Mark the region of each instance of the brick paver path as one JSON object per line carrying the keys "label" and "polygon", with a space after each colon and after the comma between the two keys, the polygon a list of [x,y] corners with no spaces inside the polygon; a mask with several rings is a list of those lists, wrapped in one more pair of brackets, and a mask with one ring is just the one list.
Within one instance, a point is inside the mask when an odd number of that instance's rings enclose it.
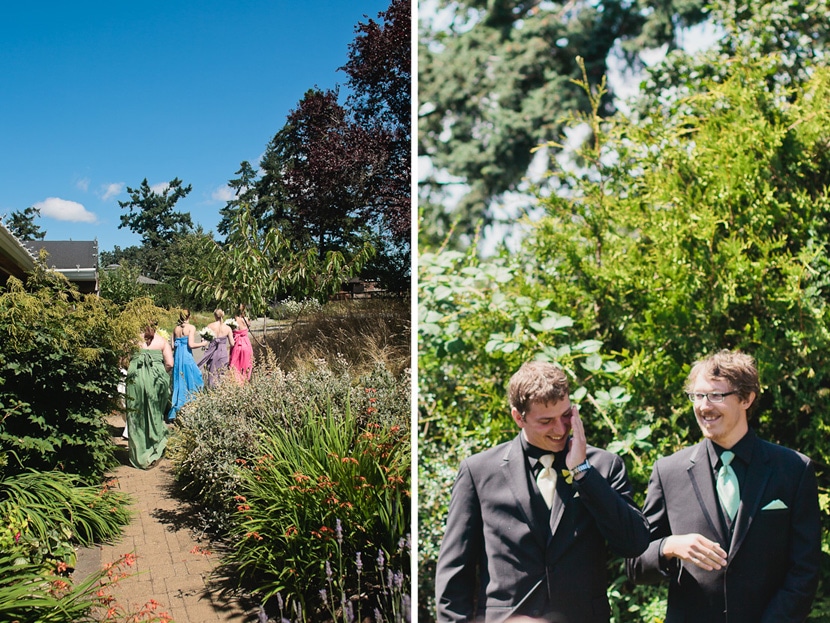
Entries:
{"label": "brick paver path", "polygon": [[[228,589],[214,572],[219,565],[219,554],[209,540],[200,536],[194,523],[194,514],[189,505],[176,497],[170,460],[163,458],[155,468],[144,471],[122,464],[113,474],[117,481],[116,487],[134,498],[134,518],[119,542],[79,551],[76,575],[81,578],[128,553],[135,553],[136,561],[131,568],[124,568],[132,575],[119,581],[111,592],[117,603],[135,613],[153,599],[160,604],[155,612],[167,612],[175,623],[254,622],[259,620],[255,606],[246,603]],[[127,463],[125,442],[118,441],[122,463]]]}

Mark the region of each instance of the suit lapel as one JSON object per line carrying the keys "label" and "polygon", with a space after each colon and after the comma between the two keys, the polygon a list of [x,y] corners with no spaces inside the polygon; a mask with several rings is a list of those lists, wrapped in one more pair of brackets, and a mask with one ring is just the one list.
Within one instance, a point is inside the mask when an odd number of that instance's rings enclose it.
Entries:
{"label": "suit lapel", "polygon": [[687,469],[698,503],[713,534],[718,535],[718,542],[725,545],[729,540],[723,530],[718,512],[719,503],[715,489],[705,442],[701,442],[697,446],[690,459],[690,465]]}
{"label": "suit lapel", "polygon": [[764,490],[772,472],[767,454],[762,444],[756,439],[753,446],[752,457],[746,473],[745,481],[741,490],[741,501],[735,521],[735,526],[729,551],[730,559],[736,554],[748,531],[754,518],[759,511]]}
{"label": "suit lapel", "polygon": [[540,526],[534,517],[530,488],[528,484],[527,468],[521,443],[520,437],[518,436],[508,444],[502,457],[501,469],[506,481],[506,485],[514,494],[516,501],[516,505],[523,520],[528,526],[541,547],[545,547],[544,526]]}

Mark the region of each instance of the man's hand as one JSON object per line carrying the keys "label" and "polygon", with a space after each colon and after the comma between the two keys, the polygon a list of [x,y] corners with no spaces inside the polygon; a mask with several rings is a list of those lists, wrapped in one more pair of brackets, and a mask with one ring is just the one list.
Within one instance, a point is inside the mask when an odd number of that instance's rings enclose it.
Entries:
{"label": "man's hand", "polygon": [[663,556],[668,559],[673,558],[679,558],[684,561],[695,565],[707,571],[718,570],[725,566],[727,562],[727,555],[720,545],[697,533],[691,533],[682,535],[672,535],[666,538],[663,545]]}
{"label": "man's hand", "polygon": [[[572,437],[569,442],[570,446],[565,461],[569,470],[586,461],[586,448],[587,444],[584,427],[579,416],[578,410],[576,406],[571,406],[571,417]],[[580,479],[584,474],[578,474],[576,478]]]}

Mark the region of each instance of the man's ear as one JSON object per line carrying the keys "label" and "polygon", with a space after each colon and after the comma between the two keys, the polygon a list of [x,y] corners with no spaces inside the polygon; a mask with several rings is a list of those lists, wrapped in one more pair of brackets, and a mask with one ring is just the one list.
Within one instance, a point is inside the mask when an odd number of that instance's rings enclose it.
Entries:
{"label": "man's ear", "polygon": [[526,422],[522,418],[521,414],[514,406],[511,410],[511,415],[516,423],[520,428],[524,428]]}
{"label": "man's ear", "polygon": [[746,399],[743,400],[745,410],[749,410],[749,409],[754,403],[756,397],[756,393],[754,392],[750,392]]}

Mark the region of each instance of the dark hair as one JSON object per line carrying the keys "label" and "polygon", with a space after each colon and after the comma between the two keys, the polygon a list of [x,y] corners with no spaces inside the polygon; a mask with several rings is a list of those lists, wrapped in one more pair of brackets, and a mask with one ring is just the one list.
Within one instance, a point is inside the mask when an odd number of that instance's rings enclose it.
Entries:
{"label": "dark hair", "polygon": [[755,409],[760,393],[760,385],[758,372],[754,358],[749,355],[736,351],[731,351],[724,349],[694,363],[685,383],[685,391],[691,392],[696,379],[701,374],[712,380],[725,380],[736,391],[741,399],[745,400],[749,398],[750,393],[755,393],[755,398],[746,411],[751,414]]}
{"label": "dark hair", "polygon": [[524,419],[525,414],[534,403],[549,404],[559,402],[569,396],[569,382],[563,370],[551,363],[542,361],[532,361],[524,363],[517,372],[511,377],[508,387],[508,394],[510,406],[517,409]]}
{"label": "dark hair", "polygon": [[179,313],[178,326],[182,326],[190,317],[190,311],[186,308],[182,308]]}
{"label": "dark hair", "polygon": [[144,340],[148,345],[154,339],[156,332],[157,320],[149,320],[144,328]]}

